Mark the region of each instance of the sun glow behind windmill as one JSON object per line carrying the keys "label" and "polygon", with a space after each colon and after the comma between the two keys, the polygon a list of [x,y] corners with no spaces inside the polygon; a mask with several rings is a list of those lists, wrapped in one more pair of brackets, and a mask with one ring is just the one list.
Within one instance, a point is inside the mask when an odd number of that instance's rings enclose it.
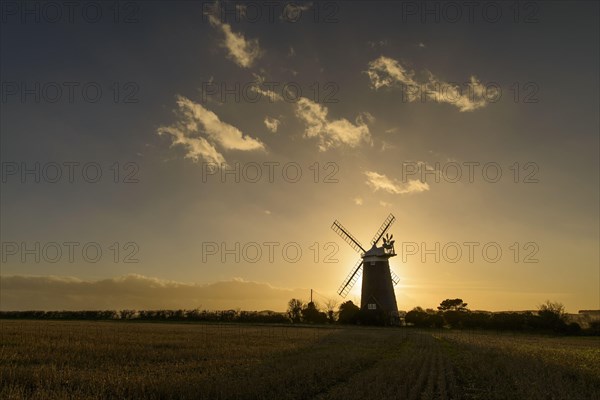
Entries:
{"label": "sun glow behind windmill", "polygon": [[[389,264],[389,258],[395,256],[393,236],[386,233],[395,220],[393,214],[389,215],[371,240],[371,248],[367,251],[353,235],[336,220],[330,227],[351,246],[361,257],[356,263],[338,290],[338,294],[345,298],[362,275],[361,304],[361,309],[373,313],[383,312],[393,319],[398,313],[396,300],[393,286],[399,282],[398,276],[391,271]],[[383,247],[377,247],[377,243],[383,238]]]}

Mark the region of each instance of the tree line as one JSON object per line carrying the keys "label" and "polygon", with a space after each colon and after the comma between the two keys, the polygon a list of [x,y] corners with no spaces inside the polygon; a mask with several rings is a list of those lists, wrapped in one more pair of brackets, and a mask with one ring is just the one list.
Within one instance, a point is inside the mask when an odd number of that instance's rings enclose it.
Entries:
{"label": "tree line", "polygon": [[424,310],[419,306],[405,314],[405,322],[416,327],[427,328],[482,329],[488,329],[500,331],[540,331],[567,334],[579,334],[583,333],[600,334],[600,321],[592,321],[585,332],[577,322],[568,322],[562,303],[548,301],[538,307],[537,311],[513,312],[502,312],[470,311],[461,299],[445,299],[436,310],[430,309]]}
{"label": "tree line", "polygon": [[195,309],[191,310],[180,309],[178,310],[107,310],[85,311],[0,311],[0,318],[9,319],[39,319],[62,320],[110,320],[155,321],[193,321],[216,322],[239,322],[262,323],[288,323],[290,322],[286,314],[270,311],[248,311],[234,310],[212,311]]}
{"label": "tree line", "polygon": [[[470,311],[467,304],[461,298],[443,300],[436,310],[417,307],[405,314],[404,318],[400,318],[397,323],[422,328],[477,329],[487,329],[501,331],[526,331],[551,332],[565,334],[591,334],[600,335],[600,321],[590,321],[588,328],[584,330],[577,322],[568,322],[563,304],[548,301],[538,307],[537,311],[515,312]],[[288,316],[293,323],[328,323],[374,325],[388,325],[389,320],[368,310],[362,310],[351,301],[347,301],[341,304],[336,313],[329,308],[321,311],[316,304],[311,302],[304,304],[301,300],[293,299],[288,304]]]}
{"label": "tree line", "polygon": [[[213,311],[196,309],[162,310],[128,310],[46,311],[0,311],[0,318],[5,319],[91,320],[171,321],[235,322],[239,323],[316,324],[368,325],[390,325],[390,319],[376,313],[361,309],[351,301],[342,302],[339,306],[333,301],[326,302],[324,307],[313,301],[306,303],[299,299],[290,299],[286,312],[229,310]],[[591,334],[600,335],[600,321],[591,321],[585,330],[577,322],[567,322],[563,304],[548,301],[540,306],[537,311],[515,312],[500,312],[472,311],[468,309],[468,304],[458,298],[443,300],[436,310],[416,307],[397,320],[395,324],[425,328],[476,329],[487,329],[501,331],[539,331],[566,334]]]}

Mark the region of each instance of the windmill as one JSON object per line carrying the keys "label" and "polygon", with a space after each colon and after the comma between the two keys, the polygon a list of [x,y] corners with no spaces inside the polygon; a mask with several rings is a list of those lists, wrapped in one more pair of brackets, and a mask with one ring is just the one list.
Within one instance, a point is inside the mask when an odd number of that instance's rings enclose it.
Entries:
{"label": "windmill", "polygon": [[[383,313],[392,318],[396,318],[398,313],[396,300],[393,286],[399,282],[399,277],[390,270],[389,258],[395,256],[393,235],[388,235],[387,231],[396,218],[390,213],[371,241],[371,248],[367,251],[353,235],[336,220],[330,227],[351,246],[361,257],[352,269],[338,290],[338,294],[345,298],[362,274],[361,309],[366,312]],[[377,243],[383,238],[383,247],[377,247]]]}

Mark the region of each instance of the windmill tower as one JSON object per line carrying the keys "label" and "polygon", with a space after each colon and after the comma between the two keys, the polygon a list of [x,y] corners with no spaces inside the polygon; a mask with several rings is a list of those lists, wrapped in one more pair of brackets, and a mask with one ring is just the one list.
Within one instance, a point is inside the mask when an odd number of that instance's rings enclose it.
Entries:
{"label": "windmill tower", "polygon": [[[372,239],[370,248],[367,252],[356,238],[336,220],[331,228],[347,242],[361,257],[352,269],[338,290],[338,294],[345,298],[362,274],[361,309],[366,315],[384,314],[391,321],[396,321],[398,314],[397,305],[393,286],[399,282],[399,277],[390,270],[389,258],[395,256],[393,235],[385,234],[396,219],[391,213],[383,223]],[[377,243],[383,238],[382,247],[377,247]]]}

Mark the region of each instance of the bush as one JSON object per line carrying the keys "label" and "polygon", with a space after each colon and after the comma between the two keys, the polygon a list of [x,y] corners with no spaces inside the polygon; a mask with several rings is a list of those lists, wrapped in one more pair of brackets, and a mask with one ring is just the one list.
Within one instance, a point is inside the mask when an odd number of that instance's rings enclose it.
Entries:
{"label": "bush", "polygon": [[436,312],[432,310],[424,311],[421,307],[417,307],[407,313],[405,317],[405,322],[413,325],[417,327],[428,328],[439,328],[443,327],[444,323],[444,318],[441,314]]}
{"label": "bush", "polygon": [[339,306],[338,321],[342,324],[354,324],[358,323],[359,316],[360,312],[360,308],[351,301],[346,301]]}
{"label": "bush", "polygon": [[577,335],[581,333],[581,327],[578,323],[574,322],[570,323],[569,323],[567,327],[567,333],[570,335]]}
{"label": "bush", "polygon": [[405,317],[405,322],[409,324],[413,324],[414,326],[421,327],[425,327],[427,318],[428,318],[428,314],[420,307],[415,307],[414,309],[408,312]]}
{"label": "bush", "polygon": [[301,311],[302,315],[302,321],[309,323],[313,323],[324,324],[328,322],[328,318],[326,313],[319,311],[315,303],[310,301]]}
{"label": "bush", "polygon": [[593,335],[600,335],[600,321],[596,320],[589,323],[589,327],[588,332]]}

